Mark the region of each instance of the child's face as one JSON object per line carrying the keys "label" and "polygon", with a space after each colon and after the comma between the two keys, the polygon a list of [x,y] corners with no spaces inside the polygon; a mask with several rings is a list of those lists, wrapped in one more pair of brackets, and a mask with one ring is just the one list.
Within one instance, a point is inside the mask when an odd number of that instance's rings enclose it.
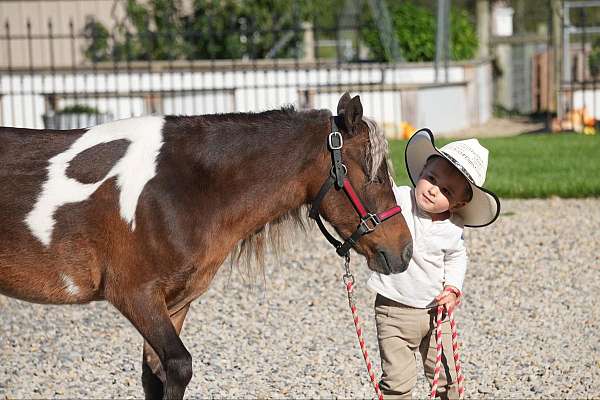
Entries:
{"label": "child's face", "polygon": [[469,187],[466,178],[448,161],[441,157],[434,157],[428,161],[422,172],[416,185],[415,192],[416,201],[419,208],[425,212],[431,214],[439,214],[448,211],[453,211],[463,206],[467,203],[466,194]]}

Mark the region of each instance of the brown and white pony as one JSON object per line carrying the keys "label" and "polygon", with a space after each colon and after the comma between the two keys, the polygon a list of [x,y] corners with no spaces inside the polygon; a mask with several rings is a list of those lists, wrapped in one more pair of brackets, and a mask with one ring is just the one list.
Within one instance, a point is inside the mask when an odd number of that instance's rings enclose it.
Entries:
{"label": "brown and white pony", "polygon": [[[121,120],[86,129],[67,131],[0,128],[0,294],[32,302],[55,304],[77,304],[106,299],[128,318],[144,338],[142,379],[146,398],[182,398],[192,375],[192,358],[178,337],[191,302],[206,291],[220,266],[235,247],[253,242],[269,228],[292,216],[299,219],[300,211],[314,199],[333,168],[326,142],[331,129],[331,113],[325,109],[300,112],[289,108],[265,112],[194,116],[153,116]],[[384,157],[387,145],[373,124],[363,121],[361,99],[345,94],[340,100],[336,120],[344,142],[341,153],[349,181],[365,207],[375,212],[396,206]],[[411,257],[411,235],[401,215],[395,216],[358,241],[353,248],[366,257],[370,269],[386,273],[403,271]],[[320,212],[342,237],[350,237],[360,219],[343,191],[331,190],[321,201]]]}

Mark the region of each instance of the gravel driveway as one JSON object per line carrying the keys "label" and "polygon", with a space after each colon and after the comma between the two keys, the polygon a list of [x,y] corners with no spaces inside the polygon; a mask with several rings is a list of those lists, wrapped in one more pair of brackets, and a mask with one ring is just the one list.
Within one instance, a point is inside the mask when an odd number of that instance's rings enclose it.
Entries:
{"label": "gravel driveway", "polygon": [[[465,300],[457,314],[468,398],[598,398],[600,394],[600,345],[598,340],[600,312],[600,199],[568,200],[554,199],[546,200],[503,200],[503,214],[493,226],[466,232],[470,261],[465,287]],[[211,289],[193,304],[181,337],[194,358],[194,375],[187,392],[187,398],[370,398],[373,394],[355,335],[341,278],[342,263],[316,229],[296,237],[278,261],[269,255],[264,277],[251,284],[228,264],[221,269]],[[29,304],[0,296],[0,398],[141,398],[141,337],[120,314],[104,302],[81,306],[45,306]],[[353,257],[357,299],[369,351],[379,372],[379,361],[372,308],[374,294],[364,286],[368,275],[364,260]],[[426,398],[428,389],[422,373],[415,396]]]}

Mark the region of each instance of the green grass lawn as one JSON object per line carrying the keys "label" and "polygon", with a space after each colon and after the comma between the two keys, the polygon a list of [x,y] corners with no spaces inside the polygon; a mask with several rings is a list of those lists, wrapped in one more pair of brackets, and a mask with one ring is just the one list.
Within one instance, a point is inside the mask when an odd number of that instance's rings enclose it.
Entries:
{"label": "green grass lawn", "polygon": [[[559,134],[531,134],[502,138],[478,139],[491,152],[486,182],[484,186],[503,198],[543,198],[554,196],[567,198],[596,197],[600,196],[600,135],[587,136],[569,133]],[[398,185],[410,185],[405,166],[404,157],[406,141],[390,140],[391,153]],[[438,148],[452,140],[438,139],[435,144]]]}

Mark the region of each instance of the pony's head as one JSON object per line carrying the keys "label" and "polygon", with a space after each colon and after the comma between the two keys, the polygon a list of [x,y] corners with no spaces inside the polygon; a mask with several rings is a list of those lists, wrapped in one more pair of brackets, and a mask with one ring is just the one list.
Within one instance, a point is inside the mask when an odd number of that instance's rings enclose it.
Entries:
{"label": "pony's head", "polygon": [[[363,117],[363,110],[359,95],[352,98],[347,92],[339,100],[337,124],[343,138],[342,159],[347,171],[347,177],[357,196],[368,211],[375,214],[396,207],[396,202],[392,187],[391,175],[388,169],[388,149],[387,142],[382,132],[375,123]],[[361,237],[354,246],[355,250],[366,257],[368,265],[371,270],[386,274],[402,272],[406,269],[412,256],[412,237],[402,214],[399,213],[379,224],[372,232]],[[348,238],[355,232],[361,220],[359,215],[344,190],[331,190],[323,199],[321,206],[322,214],[341,236]]]}

